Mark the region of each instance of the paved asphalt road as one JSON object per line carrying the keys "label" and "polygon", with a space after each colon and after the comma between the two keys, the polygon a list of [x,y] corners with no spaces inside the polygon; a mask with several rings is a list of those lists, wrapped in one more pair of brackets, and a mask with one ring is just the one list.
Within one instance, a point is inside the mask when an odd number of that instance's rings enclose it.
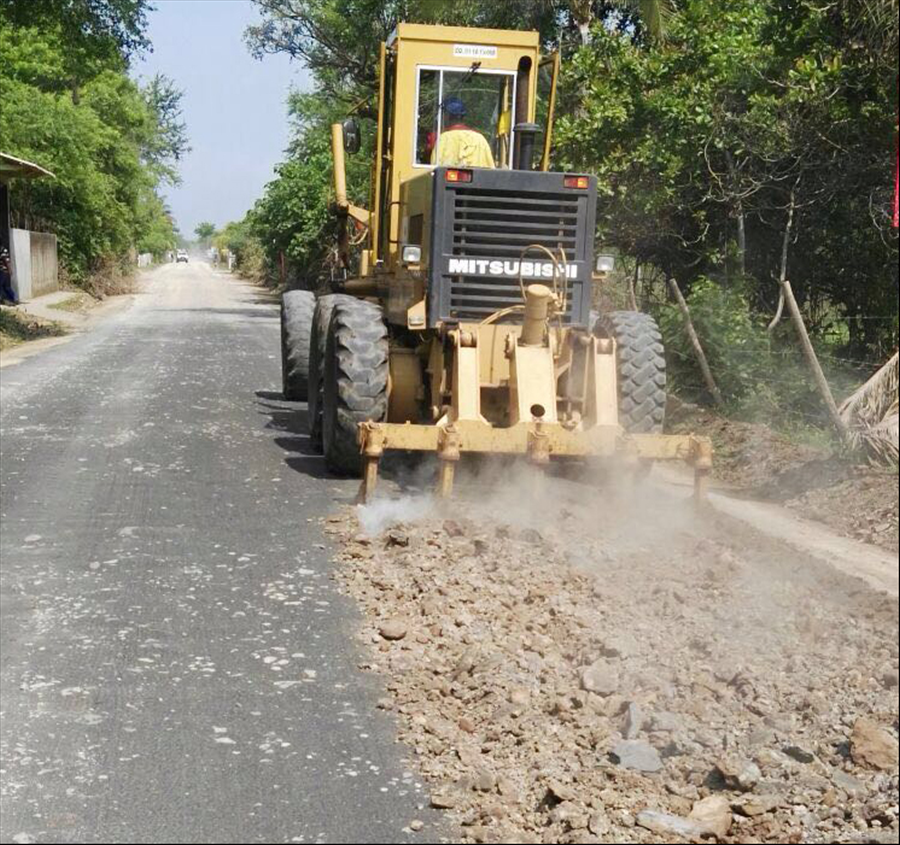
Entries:
{"label": "paved asphalt road", "polygon": [[[375,709],[379,682],[356,669],[361,656],[353,637],[355,610],[329,580],[329,550],[317,520],[355,492],[355,482],[331,480],[301,434],[303,407],[281,402],[277,308],[257,291],[200,264],[166,266],[153,273],[132,308],[77,339],[0,371],[0,517],[0,642],[2,646],[0,807],[2,842],[432,842],[445,833],[414,776],[406,770],[390,717]],[[420,835],[402,830],[415,817],[427,822]]]}

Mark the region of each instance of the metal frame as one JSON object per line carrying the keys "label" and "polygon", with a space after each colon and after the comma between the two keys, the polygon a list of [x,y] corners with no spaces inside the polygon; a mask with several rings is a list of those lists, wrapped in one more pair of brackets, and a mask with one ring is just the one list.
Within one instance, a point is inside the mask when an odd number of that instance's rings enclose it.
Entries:
{"label": "metal frame", "polygon": [[646,460],[686,462],[694,469],[694,499],[700,504],[706,498],[713,451],[709,438],[692,435],[627,434],[617,425],[598,425],[584,432],[570,431],[558,423],[524,422],[508,428],[496,428],[487,423],[473,420],[446,420],[434,425],[365,422],[359,424],[358,437],[365,470],[359,493],[359,501],[366,502],[376,489],[379,461],[386,450],[435,452],[441,463],[437,492],[443,497],[452,493],[454,467],[463,452],[518,455],[526,455],[532,464],[546,465],[552,457],[610,457],[617,455],[635,462]]}
{"label": "metal frame", "polygon": [[385,43],[381,43],[379,53],[379,82],[377,132],[371,208],[370,209],[370,248],[373,265],[378,262],[380,255],[381,213],[383,150],[385,111],[385,92],[387,65],[387,49]]}
{"label": "metal frame", "polygon": [[541,65],[546,61],[552,63],[550,92],[543,150],[540,169],[545,172],[549,170],[553,124],[555,111],[557,85],[560,66],[560,53],[556,51],[539,63],[535,73],[539,74]]}

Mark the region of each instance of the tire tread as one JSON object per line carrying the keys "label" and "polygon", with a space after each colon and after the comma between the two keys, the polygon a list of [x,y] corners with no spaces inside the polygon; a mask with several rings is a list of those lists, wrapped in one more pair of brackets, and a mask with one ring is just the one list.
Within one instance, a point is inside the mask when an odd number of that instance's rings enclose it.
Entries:
{"label": "tire tread", "polygon": [[661,433],[664,425],[666,404],[666,366],[663,342],[657,323],[650,315],[632,311],[616,311],[601,315],[595,329],[596,334],[614,339],[617,346],[619,413],[620,423],[626,431],[638,433]]}
{"label": "tire tread", "polygon": [[323,436],[326,462],[331,470],[346,474],[359,475],[362,463],[357,438],[358,424],[369,420],[380,421],[387,419],[388,403],[389,339],[381,308],[369,302],[352,298],[335,303],[328,331],[326,357],[326,379],[323,392]]}
{"label": "tire tread", "polygon": [[315,296],[311,291],[301,290],[291,290],[282,294],[281,313],[282,392],[285,399],[291,401],[302,401],[307,400],[309,381],[311,329],[315,304]]}

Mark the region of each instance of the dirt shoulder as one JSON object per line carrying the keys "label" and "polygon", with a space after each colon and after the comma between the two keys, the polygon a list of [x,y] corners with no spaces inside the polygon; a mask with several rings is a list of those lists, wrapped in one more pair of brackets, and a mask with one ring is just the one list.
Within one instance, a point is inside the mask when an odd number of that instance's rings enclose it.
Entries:
{"label": "dirt shoulder", "polygon": [[59,322],[38,318],[19,308],[6,306],[1,306],[0,311],[0,352],[4,351],[31,341],[61,336],[65,333],[65,329]]}
{"label": "dirt shoulder", "polygon": [[134,300],[133,294],[109,296],[101,300],[83,291],[63,290],[11,307],[5,306],[0,309],[0,367],[9,366],[51,347],[67,342],[75,335],[89,331],[102,320],[130,306]]}
{"label": "dirt shoulder", "polygon": [[674,404],[668,426],[672,432],[697,432],[712,437],[715,449],[714,477],[723,487],[755,499],[777,502],[806,518],[822,522],[834,532],[896,552],[900,547],[900,498],[897,470],[884,469],[838,458],[825,446],[818,447],[792,441],[765,425],[732,420],[696,406]]}

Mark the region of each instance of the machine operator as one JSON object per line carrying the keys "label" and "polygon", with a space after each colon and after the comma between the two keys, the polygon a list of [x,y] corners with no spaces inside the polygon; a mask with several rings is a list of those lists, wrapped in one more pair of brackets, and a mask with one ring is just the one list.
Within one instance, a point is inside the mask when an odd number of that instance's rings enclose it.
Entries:
{"label": "machine operator", "polygon": [[447,125],[441,133],[437,145],[432,151],[432,164],[447,166],[457,166],[495,168],[495,163],[489,143],[480,132],[464,124],[467,111],[465,103],[457,97],[450,97],[442,104]]}

